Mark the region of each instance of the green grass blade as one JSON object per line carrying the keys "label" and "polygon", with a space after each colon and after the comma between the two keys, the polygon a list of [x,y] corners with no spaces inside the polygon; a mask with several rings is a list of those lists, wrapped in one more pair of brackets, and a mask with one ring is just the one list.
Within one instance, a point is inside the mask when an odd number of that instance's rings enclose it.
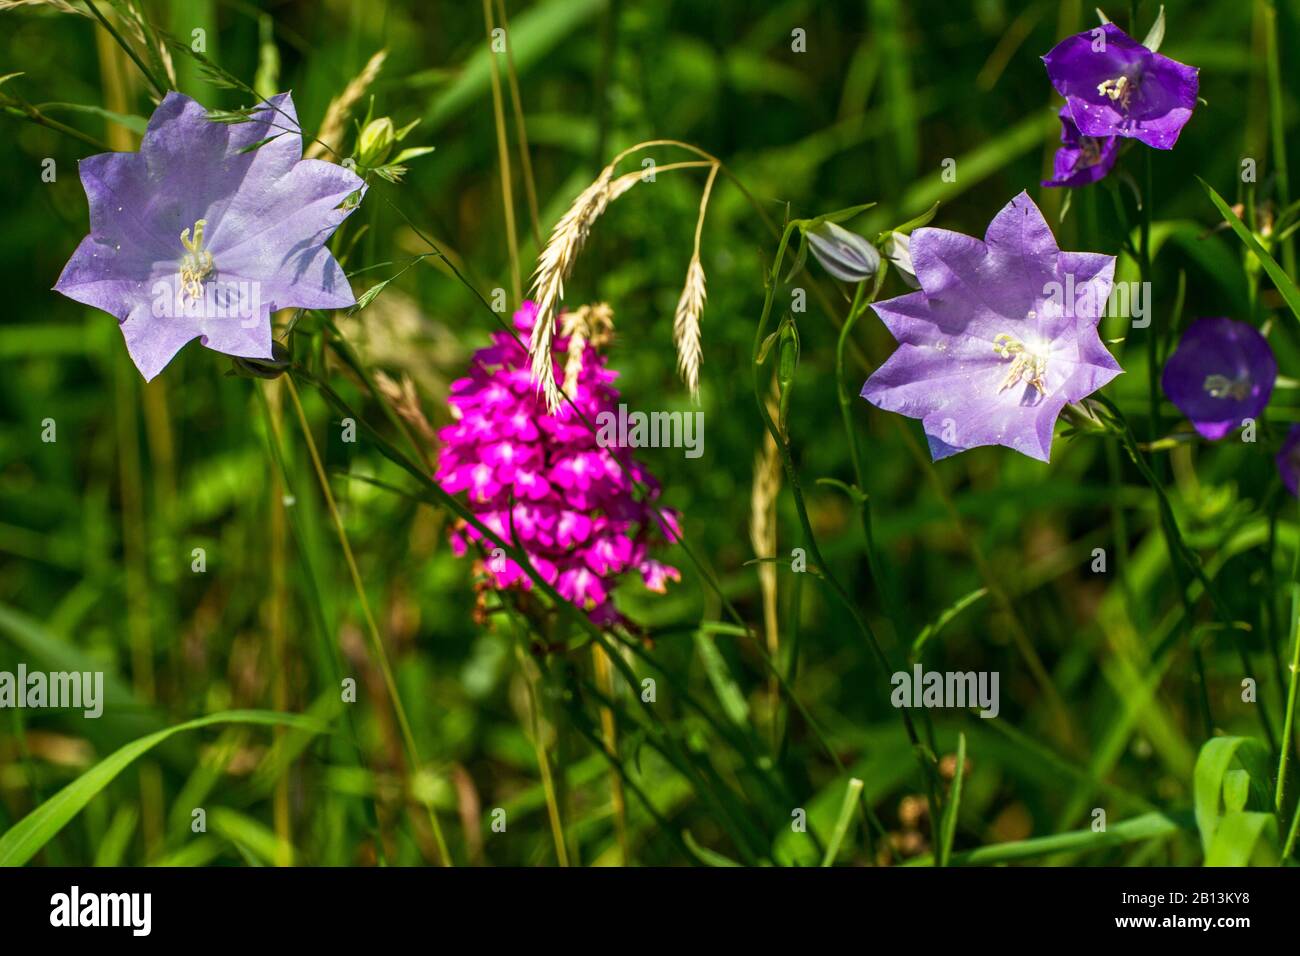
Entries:
{"label": "green grass blade", "polygon": [[932,622],[924,627],[913,643],[911,650],[913,660],[919,660],[925,645],[931,638],[935,636],[950,622],[965,609],[987,595],[988,591],[987,587],[981,587],[965,595],[945,610]]}
{"label": "green grass blade", "polygon": [[1257,258],[1295,316],[1300,320],[1300,290],[1291,278],[1263,247],[1254,235],[1217,192],[1204,180],[1197,176],[1198,180],[1225,221],[1246,246]]}
{"label": "green grass blade", "polygon": [[1215,842],[1216,831],[1225,817],[1222,799],[1224,784],[1235,758],[1250,772],[1252,786],[1268,790],[1267,799],[1272,800],[1271,788],[1266,788],[1268,773],[1268,751],[1258,739],[1234,736],[1212,738],[1203,746],[1196,762],[1193,779],[1195,816],[1207,862]]}
{"label": "green grass blade", "polygon": [[[952,854],[950,860],[951,865],[988,865],[1014,862],[1069,851],[1086,851],[1167,837],[1181,830],[1190,828],[1190,820],[1184,822],[1173,816],[1155,812],[1118,823],[1101,832],[1088,829],[992,845]],[[932,865],[932,856],[927,854],[907,861],[902,865],[913,866]]]}
{"label": "green grass blade", "polygon": [[822,867],[829,867],[833,865],[843,840],[847,833],[853,818],[854,811],[864,785],[863,779],[851,778],[848,783],[837,821],[826,849],[822,862]]}
{"label": "green grass blade", "polygon": [[958,735],[958,744],[956,754],[956,765],[951,789],[944,808],[940,824],[937,865],[941,867],[950,865],[952,846],[955,835],[962,790],[966,757],[966,739],[963,733]]}
{"label": "green grass blade", "polygon": [[322,732],[327,728],[317,722],[296,714],[249,710],[222,712],[195,719],[143,737],[120,748],[69,784],[26,816],[0,838],[0,866],[20,866],[26,863],[101,791],[135,760],[166,739],[178,733],[218,724],[239,723],[271,726],[283,725]]}

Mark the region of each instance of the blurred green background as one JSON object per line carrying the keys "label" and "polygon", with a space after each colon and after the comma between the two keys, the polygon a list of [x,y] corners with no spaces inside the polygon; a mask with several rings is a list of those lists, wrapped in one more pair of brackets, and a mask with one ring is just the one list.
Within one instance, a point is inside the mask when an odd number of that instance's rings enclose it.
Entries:
{"label": "blurred green background", "polygon": [[[51,711],[0,712],[0,833],[122,743],[186,719],[235,707],[314,713],[334,727],[327,738],[230,725],[175,736],[120,775],[34,857],[40,863],[429,863],[440,856],[421,802],[432,802],[457,863],[552,864],[558,815],[568,863],[821,862],[852,776],[864,780],[864,798],[834,857],[841,863],[925,861],[933,848],[922,776],[889,698],[889,683],[847,612],[811,576],[777,575],[778,659],[803,705],[774,716],[760,640],[699,624],[726,618],[699,569],[671,548],[684,579],[662,598],[628,583],[619,606],[649,634],[628,662],[659,689],[648,719],[634,689],[615,681],[619,777],[592,743],[603,731],[590,647],[523,657],[509,621],[477,619],[471,565],[448,552],[446,512],[357,479],[412,485],[368,440],[341,442],[338,413],[305,384],[299,387],[425,765],[412,772],[308,449],[284,387],[227,375],[231,361],[192,344],[146,388],[110,319],[49,291],[88,223],[75,163],[95,148],[12,115],[0,118],[0,275],[6,294],[0,341],[0,668],[104,669],[114,690],[101,720]],[[1276,393],[1257,443],[1179,444],[1153,454],[1183,529],[1237,619],[1225,628],[1199,597],[1184,615],[1150,491],[1110,438],[1058,436],[1050,467],[993,447],[930,466],[918,425],[853,401],[884,587],[874,588],[852,499],[819,478],[853,481],[833,382],[847,291],[810,263],[818,290],[798,319],[801,350],[789,417],[792,450],[822,550],[887,648],[906,647],[948,607],[971,600],[924,645],[927,669],[999,671],[1003,706],[998,720],[934,713],[935,757],[951,756],[964,732],[968,762],[954,821],[956,859],[1095,864],[1200,862],[1204,849],[1189,815],[1206,701],[1218,731],[1263,737],[1259,711],[1279,731],[1289,648],[1286,583],[1297,538],[1294,502],[1280,490],[1271,456],[1297,410],[1291,380]],[[1076,2],[508,0],[510,54],[527,130],[538,217],[532,219],[505,63],[498,57],[524,283],[544,235],[619,149],[660,136],[690,142],[722,159],[773,221],[877,202],[848,226],[870,236],[940,203],[934,225],[978,235],[1010,197],[1027,188],[1056,229],[1062,248],[1117,253],[1142,175],[1141,155],[1127,154],[1112,182],[1074,194],[1041,189],[1059,134],[1055,97],[1039,58],[1060,38],[1096,24],[1091,5]],[[378,180],[345,232],[357,294],[429,249],[411,225],[435,241],[477,290],[514,292],[503,207],[488,32],[479,3],[412,0],[142,2],[145,16],[187,42],[201,28],[208,57],[247,83],[292,90],[305,131],[319,130],[329,104],[382,48],[388,58],[353,113],[419,122],[402,145],[433,147],[398,185]],[[1147,334],[1167,353],[1180,323],[1215,314],[1266,323],[1284,377],[1300,367],[1295,321],[1216,214],[1195,176],[1248,207],[1258,230],[1285,197],[1269,106],[1289,131],[1300,80],[1300,4],[1170,2],[1163,53],[1200,68],[1202,103],[1173,152],[1152,154],[1153,330],[1103,327],[1127,373],[1107,390],[1147,439]],[[764,633],[764,606],[750,527],[762,427],[753,403],[751,347],[775,240],[738,187],[719,179],[702,237],[705,455],[643,449],[696,552],[755,635]],[[704,170],[670,171],[622,196],[597,223],[567,289],[567,303],[608,301],[616,312],[611,364],[632,407],[691,409],[675,368],[671,323],[690,255]],[[152,106],[140,74],[84,12],[34,4],[0,12],[0,89],[94,138],[132,149]],[[447,422],[446,389],[496,325],[465,285],[434,257],[404,272],[362,311],[335,321],[370,369],[410,379],[433,426]],[[357,378],[325,358],[319,323],[306,322],[294,346],[369,422],[396,436]],[[848,374],[855,390],[893,345],[870,313],[856,327]],[[174,56],[179,88],[212,108],[246,105],[248,96],[212,85],[192,58]],[[802,544],[787,486],[776,503],[776,555]],[[271,398],[291,487],[282,485],[259,389]],[[1281,83],[1268,85],[1268,25],[1275,16]],[[357,678],[358,703],[339,706],[338,677]],[[1176,410],[1164,404],[1160,436],[1186,429]],[[1105,809],[1115,840],[1096,840],[1093,808]],[[645,153],[661,166],[690,156],[659,146]],[[1258,160],[1258,183],[1240,184],[1241,158]],[[1069,831],[1080,836],[1057,847],[1022,842]],[[1133,34],[1143,36],[1158,6],[1143,2]],[[555,780],[551,813],[536,738]],[[969,853],[1002,844],[1030,849],[982,858]],[[1259,703],[1242,702],[1242,678],[1257,679]],[[192,832],[191,808],[207,809],[207,832]],[[795,809],[807,809],[808,833],[791,829]],[[492,809],[506,809],[507,831],[492,831]],[[1093,572],[1094,548],[1107,549],[1107,572]],[[892,275],[881,297],[906,291]],[[1127,26],[1127,4],[1106,12]]]}

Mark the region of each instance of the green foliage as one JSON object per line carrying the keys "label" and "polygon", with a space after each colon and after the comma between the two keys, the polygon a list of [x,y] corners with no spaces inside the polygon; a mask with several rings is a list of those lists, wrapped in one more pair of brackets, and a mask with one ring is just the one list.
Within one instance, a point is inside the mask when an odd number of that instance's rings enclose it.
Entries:
{"label": "green foliage", "polygon": [[[508,51],[496,51],[478,4],[431,6],[423,0],[341,0],[333,3],[95,0],[85,16],[28,8],[0,13],[1,268],[6,296],[0,343],[0,667],[105,673],[105,715],[0,709],[0,864],[190,865],[507,864],[761,865],[1264,864],[1294,860],[1297,762],[1278,780],[1294,636],[1289,588],[1300,525],[1272,458],[1299,417],[1300,331],[1285,135],[1300,88],[1300,21],[1290,5],[1210,4],[1139,4],[1135,33],[1200,69],[1202,102],[1174,150],[1151,154],[1152,188],[1133,178],[1146,156],[1130,150],[1113,180],[1069,194],[1039,188],[1061,132],[1040,56],[1062,35],[1096,24],[1080,4],[862,0],[703,3],[507,0]],[[664,143],[627,158],[619,173],[651,158],[660,171],[604,210],[565,284],[565,303],[610,302],[616,318],[609,363],[631,408],[703,411],[705,456],[642,448],[687,536],[665,556],[683,575],[661,596],[631,580],[617,594],[629,629],[593,629],[542,584],[517,604],[477,590],[471,560],[450,553],[446,532],[467,510],[429,480],[451,385],[515,307],[512,259],[525,282],[551,228],[619,150],[664,136],[722,159],[698,242],[708,287],[698,407],[676,374],[672,329],[708,169],[663,167],[700,156]],[[100,150],[134,148],[160,91],[175,88],[202,101],[214,122],[243,123],[255,98],[291,88],[310,145],[335,102],[381,49],[384,67],[353,101],[322,160],[355,159],[371,188],[332,243],[359,300],[350,311],[278,315],[275,359],[230,361],[191,343],[155,383],[140,382],[111,319],[49,291],[88,223],[76,162]],[[916,425],[866,406],[857,390],[895,345],[868,303],[910,291],[886,260],[874,289],[834,281],[807,252],[804,230],[839,222],[878,246],[927,225],[979,235],[995,211],[1028,187],[1065,248],[1118,255],[1117,278],[1138,280],[1143,217],[1149,216],[1151,327],[1107,317],[1101,332],[1125,369],[1095,421],[1058,434],[1050,466],[990,447],[931,465]],[[1153,384],[1187,321],[1224,314],[1265,327],[1283,374],[1255,441],[1199,442]],[[954,709],[904,714],[890,704],[890,675],[918,660],[929,670],[999,673],[1003,705],[995,721]],[[518,249],[508,248],[493,74],[499,85]],[[191,832],[190,810],[207,807],[208,832]],[[753,495],[762,475],[775,485],[763,510]],[[1258,163],[1258,181],[1241,180],[1242,157]]]}

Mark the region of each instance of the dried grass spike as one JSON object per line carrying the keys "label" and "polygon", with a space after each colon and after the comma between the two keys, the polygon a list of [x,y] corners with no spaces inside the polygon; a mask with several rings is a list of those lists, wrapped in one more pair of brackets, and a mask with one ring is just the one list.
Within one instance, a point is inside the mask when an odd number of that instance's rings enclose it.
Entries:
{"label": "dried grass spike", "polygon": [[700,321],[706,299],[706,279],[699,257],[694,255],[689,265],[684,287],[677,305],[674,321],[673,334],[677,352],[678,368],[694,399],[698,400],[699,375],[702,358],[701,325]]}
{"label": "dried grass spike", "polygon": [[530,344],[530,362],[533,381],[544,395],[549,411],[555,412],[563,399],[555,379],[553,359],[551,355],[556,311],[564,296],[564,284],[593,225],[608,205],[613,165],[604,168],[598,178],[579,195],[556,225],[540,256],[534,275],[531,294],[537,308]]}

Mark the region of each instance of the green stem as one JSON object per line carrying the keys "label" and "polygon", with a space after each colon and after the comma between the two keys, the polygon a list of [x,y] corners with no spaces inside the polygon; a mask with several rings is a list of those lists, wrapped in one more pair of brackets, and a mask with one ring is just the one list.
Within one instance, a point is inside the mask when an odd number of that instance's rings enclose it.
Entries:
{"label": "green stem", "polygon": [[[780,272],[791,237],[798,226],[788,222],[782,233],[772,265],[762,312],[756,328],[753,349],[753,392],[760,418],[779,450],[807,548],[827,585],[846,608],[877,659],[886,677],[894,671],[889,658],[871,627],[833,574],[821,553],[808,514],[797,472],[794,466],[788,440],[769,415],[764,396],[764,380],[759,356],[767,331],[777,288],[781,285]],[[900,715],[928,785],[932,830],[937,827],[938,815],[937,776],[933,762],[922,755],[925,751],[908,710],[900,707]]]}
{"label": "green stem", "polygon": [[[1279,208],[1286,208],[1290,203],[1289,178],[1285,138],[1284,106],[1277,32],[1277,9],[1274,0],[1264,0],[1264,19],[1267,49],[1267,68],[1269,92],[1270,136],[1273,149],[1273,161],[1278,203]],[[1296,262],[1293,237],[1288,235],[1283,244],[1282,254],[1284,268],[1288,275],[1296,276]]]}
{"label": "green stem", "polygon": [[7,96],[0,96],[0,107],[13,116],[66,135],[103,152],[113,152],[112,147],[97,139],[59,121],[47,116],[34,106],[15,97]]}
{"label": "green stem", "polygon": [[[1288,693],[1280,749],[1279,767],[1277,776],[1275,800],[1276,811],[1280,816],[1283,811],[1284,788],[1292,743],[1297,702],[1297,690],[1300,683],[1300,617],[1300,544],[1297,548],[1293,561],[1290,591],[1291,595],[1290,628],[1293,647],[1288,685]],[[1294,823],[1288,841],[1289,845],[1294,839]],[[1297,816],[1300,817],[1300,803],[1297,804]],[[1289,847],[1283,858],[1289,855]]]}
{"label": "green stem", "polygon": [[[1144,186],[1141,213],[1139,262],[1140,270],[1140,280],[1145,288],[1149,288],[1152,280],[1152,267],[1150,243],[1153,195],[1151,150],[1143,150]],[[1153,441],[1159,437],[1160,426],[1159,413],[1159,337],[1153,321],[1148,316],[1147,341],[1149,416],[1148,437]],[[1145,298],[1149,305],[1152,296],[1146,294]]]}

